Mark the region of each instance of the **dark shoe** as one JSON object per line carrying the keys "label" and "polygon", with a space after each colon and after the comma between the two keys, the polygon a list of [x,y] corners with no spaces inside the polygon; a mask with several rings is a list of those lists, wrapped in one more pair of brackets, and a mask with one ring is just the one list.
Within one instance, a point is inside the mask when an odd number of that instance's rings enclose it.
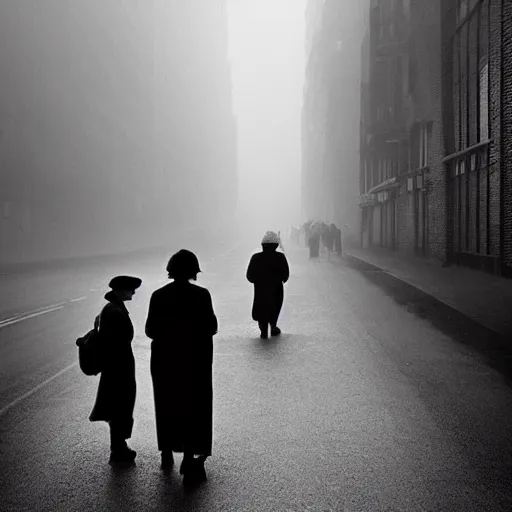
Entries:
{"label": "dark shoe", "polygon": [[135,450],[134,450],[127,447],[122,450],[111,451],[109,463],[114,464],[118,463],[121,464],[132,463],[135,459],[137,454]]}
{"label": "dark shoe", "polygon": [[268,339],[268,323],[266,322],[258,322],[258,324],[261,333],[260,336],[263,339]]}
{"label": "dark shoe", "polygon": [[174,459],[172,451],[168,452],[166,451],[162,451],[161,456],[161,468],[164,469],[169,469],[173,467],[174,463]]}
{"label": "dark shoe", "polygon": [[277,336],[281,334],[281,330],[276,326],[275,327],[271,327],[271,335],[273,336]]}
{"label": "dark shoe", "polygon": [[189,472],[191,467],[192,467],[194,460],[192,459],[186,459],[184,457],[180,466],[180,470],[179,471],[181,475],[185,475],[188,471]]}
{"label": "dark shoe", "polygon": [[207,478],[204,466],[204,458],[195,458],[182,462],[180,469],[180,474],[184,475],[184,483],[189,483],[193,482],[196,483],[201,482],[206,480]]}

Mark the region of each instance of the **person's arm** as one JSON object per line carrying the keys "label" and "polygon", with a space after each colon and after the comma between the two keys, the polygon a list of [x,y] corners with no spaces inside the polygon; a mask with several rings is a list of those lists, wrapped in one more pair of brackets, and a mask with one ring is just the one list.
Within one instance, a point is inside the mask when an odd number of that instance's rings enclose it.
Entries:
{"label": "person's arm", "polygon": [[285,283],[288,281],[290,272],[289,271],[289,267],[286,256],[283,253],[282,262],[282,282]]}
{"label": "person's arm", "polygon": [[160,316],[158,312],[158,301],[153,292],[151,297],[148,312],[148,314],[145,326],[145,333],[148,338],[153,339],[157,337],[159,330]]}
{"label": "person's arm", "polygon": [[254,256],[252,256],[247,270],[246,277],[249,282],[254,283],[255,281],[255,265]]}
{"label": "person's arm", "polygon": [[205,324],[208,328],[209,334],[214,335],[218,333],[218,321],[216,316],[214,312],[212,300],[210,292],[206,289],[205,298]]}

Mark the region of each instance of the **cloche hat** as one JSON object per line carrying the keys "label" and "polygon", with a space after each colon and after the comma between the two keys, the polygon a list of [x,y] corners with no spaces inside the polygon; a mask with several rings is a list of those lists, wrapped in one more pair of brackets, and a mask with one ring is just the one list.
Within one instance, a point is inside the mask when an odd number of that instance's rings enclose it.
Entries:
{"label": "cloche hat", "polygon": [[201,272],[197,256],[192,252],[185,249],[181,249],[172,256],[171,257],[167,265],[166,269],[169,274],[169,277],[173,278],[179,275],[179,276],[194,277],[197,273]]}
{"label": "cloche hat", "polygon": [[108,285],[111,289],[115,291],[122,290],[126,290],[133,291],[140,287],[142,283],[142,280],[136,277],[121,275],[112,278]]}

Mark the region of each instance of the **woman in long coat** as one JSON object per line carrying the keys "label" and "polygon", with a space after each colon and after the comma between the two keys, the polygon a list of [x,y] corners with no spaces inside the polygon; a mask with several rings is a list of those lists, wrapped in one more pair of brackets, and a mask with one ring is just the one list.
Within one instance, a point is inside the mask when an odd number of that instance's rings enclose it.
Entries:
{"label": "woman in long coat", "polygon": [[278,235],[274,232],[268,230],[261,243],[263,251],[252,255],[246,274],[247,280],[254,284],[254,297],[252,311],[252,317],[258,324],[263,339],[268,339],[268,326],[270,326],[272,336],[277,336],[281,332],[277,324],[278,318],[283,304],[284,292],[283,284],[289,279],[289,266],[285,255],[281,252],[276,252],[280,241]]}
{"label": "woman in long coat", "polygon": [[184,453],[179,472],[185,476],[205,478],[204,462],[212,452],[213,422],[213,389],[212,376],[213,354],[213,337],[217,332],[218,326],[209,291],[190,282],[196,279],[200,269],[196,256],[190,251],[182,250],[171,257],[167,267],[169,277],[175,281],[154,292],[151,298],[146,325],[146,335],[153,340],[151,346],[151,371],[154,393],[158,448],[161,452],[162,468],[169,468],[174,463],[173,452]]}
{"label": "woman in long coat", "polygon": [[112,290],[106,293],[105,298],[108,302],[104,307],[95,322],[100,334],[102,343],[102,369],[95,404],[89,417],[90,421],[105,421],[109,424],[111,449],[110,462],[132,462],[135,458],[136,452],[128,447],[126,440],[131,437],[133,425],[133,413],[136,395],[135,364],[132,348],[134,329],[127,309],[124,302],[132,299],[136,289],[140,287],[142,281],[138,278],[127,276],[117,276],[110,281],[109,286]]}

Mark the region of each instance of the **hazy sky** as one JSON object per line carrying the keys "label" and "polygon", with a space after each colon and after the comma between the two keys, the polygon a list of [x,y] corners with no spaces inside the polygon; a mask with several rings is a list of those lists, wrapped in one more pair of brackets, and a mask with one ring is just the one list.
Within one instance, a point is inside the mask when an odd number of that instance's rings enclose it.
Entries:
{"label": "hazy sky", "polygon": [[301,152],[300,139],[302,95],[305,62],[304,49],[304,26],[305,0],[229,0],[230,40],[230,51],[233,73],[234,105],[238,126],[238,137],[240,192],[240,201],[242,212],[260,220],[260,224],[272,229],[283,229],[291,222],[298,222],[300,211],[300,186]]}

